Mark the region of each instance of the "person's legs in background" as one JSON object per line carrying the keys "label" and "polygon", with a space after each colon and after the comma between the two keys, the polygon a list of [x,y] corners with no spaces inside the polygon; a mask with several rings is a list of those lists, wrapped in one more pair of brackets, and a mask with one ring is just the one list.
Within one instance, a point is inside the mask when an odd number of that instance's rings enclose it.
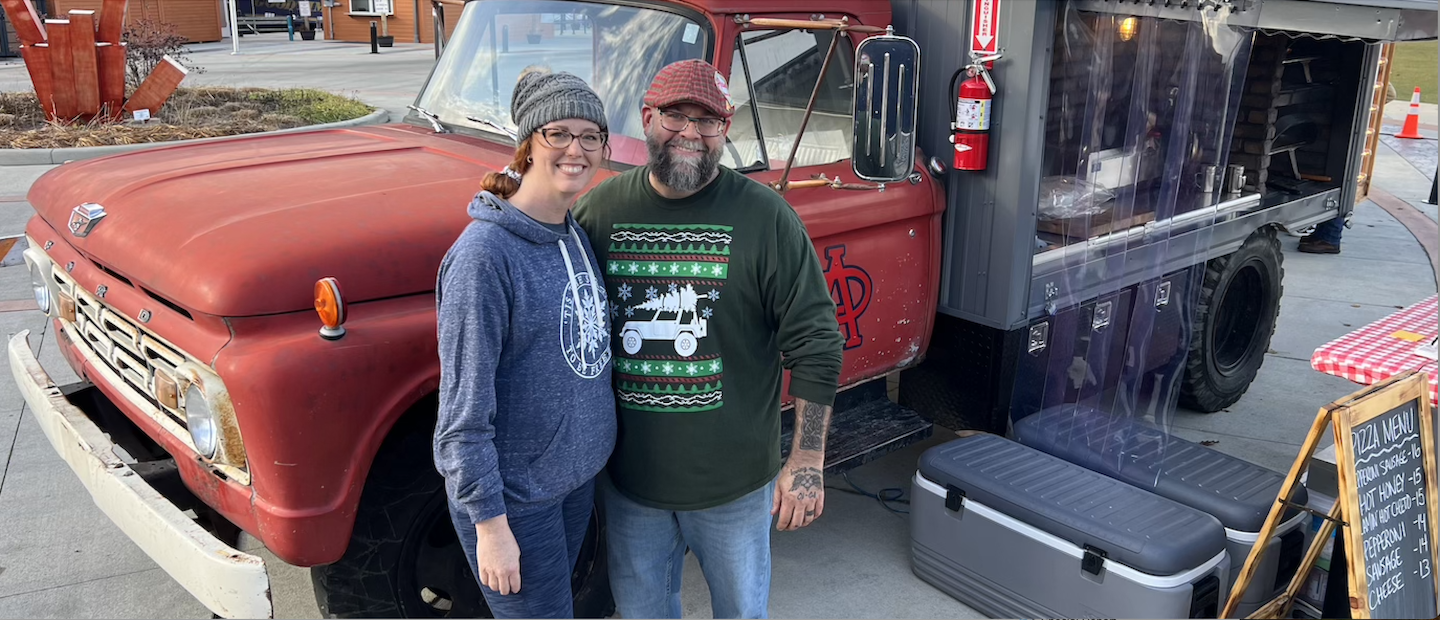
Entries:
{"label": "person's legs in background", "polygon": [[1344,216],[1338,216],[1332,219],[1317,225],[1312,233],[1301,239],[1297,249],[1301,252],[1319,254],[1339,254],[1342,234],[1344,226]]}

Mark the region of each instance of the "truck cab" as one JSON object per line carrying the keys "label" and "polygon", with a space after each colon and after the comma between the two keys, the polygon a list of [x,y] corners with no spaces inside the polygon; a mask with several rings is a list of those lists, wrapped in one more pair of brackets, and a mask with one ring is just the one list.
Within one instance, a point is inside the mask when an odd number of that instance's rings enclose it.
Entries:
{"label": "truck cab", "polygon": [[[837,308],[846,354],[826,465],[850,468],[944,427],[1004,433],[1012,420],[1058,406],[1083,404],[1164,425],[1177,403],[1210,410],[1239,398],[1257,370],[1278,309],[1281,273],[1275,235],[1344,214],[1356,199],[1382,42],[1435,37],[1435,3],[1406,0],[1310,2],[1284,0],[1003,2],[996,29],[999,59],[969,56],[971,2],[631,1],[433,0],[438,33],[451,33],[412,114],[394,124],[174,146],[61,166],[33,185],[26,257],[39,305],[53,319],[58,347],[83,382],[56,386],[20,334],[9,343],[12,372],[52,444],[121,529],[212,611],[226,617],[270,616],[268,571],[259,557],[238,550],[240,536],[256,538],[285,562],[310,567],[320,608],[326,615],[463,616],[487,612],[454,534],[430,451],[438,384],[434,284],[441,257],[468,222],[465,208],[483,175],[507,164],[514,146],[508,99],[519,72],[538,63],[585,78],[607,104],[613,172],[646,163],[639,104],[652,77],[669,62],[702,57],[718,67],[737,106],[721,163],[781,192],[805,223]],[[654,292],[645,311],[627,318],[621,348],[667,339],[684,358],[707,325],[689,288]],[[954,170],[955,95],[943,86],[973,72],[994,82],[986,169]],[[575,576],[576,615],[609,614],[601,513],[596,512]],[[305,194],[243,183],[258,168],[297,178],[333,180]],[[913,45],[924,61],[892,69],[863,48],[875,42]],[[899,381],[899,403],[888,400],[884,380]]]}

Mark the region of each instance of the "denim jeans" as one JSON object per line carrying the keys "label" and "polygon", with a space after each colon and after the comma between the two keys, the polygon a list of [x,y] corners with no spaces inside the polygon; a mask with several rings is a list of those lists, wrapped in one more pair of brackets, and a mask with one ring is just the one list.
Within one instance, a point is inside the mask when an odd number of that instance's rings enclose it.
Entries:
{"label": "denim jeans", "polygon": [[1344,217],[1337,217],[1317,225],[1315,229],[1308,237],[1336,245],[1340,245],[1342,234],[1344,227]]}
{"label": "denim jeans", "polygon": [[767,618],[771,571],[770,536],[774,481],[728,504],[696,511],[672,511],[644,506],[622,495],[603,474],[599,483],[606,513],[609,574],[618,614],[625,618],[681,618],[681,582],[686,546],[696,555],[710,590],[713,618]]}
{"label": "denim jeans", "polygon": [[[495,618],[573,618],[572,573],[585,536],[594,502],[594,480],[569,493],[560,503],[515,515],[507,515],[507,520],[520,551],[521,590],[509,595],[502,595],[480,583],[481,590]],[[462,546],[478,581],[478,571],[476,555],[477,532],[468,515],[451,505],[451,516]]]}

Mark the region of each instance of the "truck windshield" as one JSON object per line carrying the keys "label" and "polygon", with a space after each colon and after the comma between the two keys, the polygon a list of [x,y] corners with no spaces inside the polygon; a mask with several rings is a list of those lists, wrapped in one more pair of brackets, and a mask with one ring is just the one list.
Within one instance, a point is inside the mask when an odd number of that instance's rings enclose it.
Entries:
{"label": "truck windshield", "polygon": [[494,133],[494,129],[471,119],[481,119],[515,132],[510,113],[511,93],[521,72],[532,65],[572,73],[589,82],[606,106],[615,159],[623,162],[625,153],[638,147],[641,160],[645,152],[640,108],[648,84],[664,65],[681,60],[704,57],[708,47],[708,30],[683,15],[655,9],[569,1],[492,0],[468,4],[418,103],[446,123]]}

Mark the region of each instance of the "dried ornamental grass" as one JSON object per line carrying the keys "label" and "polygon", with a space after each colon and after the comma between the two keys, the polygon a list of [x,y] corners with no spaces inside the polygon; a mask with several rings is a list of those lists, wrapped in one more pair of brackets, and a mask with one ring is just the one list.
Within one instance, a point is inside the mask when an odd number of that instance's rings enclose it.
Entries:
{"label": "dried ornamental grass", "polygon": [[369,114],[374,108],[354,100],[311,89],[270,90],[254,88],[201,87],[180,89],[151,121],[143,124],[94,122],[68,125],[46,122],[33,93],[0,93],[0,148],[56,148],[135,144],[256,133],[352,119]]}

